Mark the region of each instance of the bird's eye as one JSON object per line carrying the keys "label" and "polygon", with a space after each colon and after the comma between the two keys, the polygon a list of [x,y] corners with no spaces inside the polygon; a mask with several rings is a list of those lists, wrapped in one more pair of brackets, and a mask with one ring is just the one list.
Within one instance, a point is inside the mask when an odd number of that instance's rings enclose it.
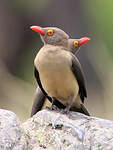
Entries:
{"label": "bird's eye", "polygon": [[48,30],[48,35],[51,36],[52,36],[54,32],[52,31],[54,30]]}
{"label": "bird's eye", "polygon": [[78,41],[74,41],[74,43],[73,43],[75,47],[78,47],[79,44]]}

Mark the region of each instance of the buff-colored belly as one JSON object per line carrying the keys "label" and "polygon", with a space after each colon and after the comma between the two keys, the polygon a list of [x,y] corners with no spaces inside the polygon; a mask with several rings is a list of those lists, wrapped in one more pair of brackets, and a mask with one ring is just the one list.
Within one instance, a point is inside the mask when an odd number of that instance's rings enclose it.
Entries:
{"label": "buff-colored belly", "polygon": [[66,56],[68,55],[68,53],[64,54],[63,53],[57,54],[55,55],[54,53],[50,52],[49,54],[49,52],[46,54],[39,54],[37,61],[35,59],[35,65],[37,66],[39,73],[41,82],[43,87],[48,94],[49,95],[58,99],[65,104],[66,104],[68,99],[71,97],[76,95],[77,96],[79,88],[77,81],[74,75],[71,70],[70,62],[70,57]]}
{"label": "buff-colored belly", "polygon": [[51,72],[47,71],[48,72],[44,71],[43,74],[40,74],[40,78],[41,78],[42,85],[47,92],[50,96],[55,97],[59,99],[64,99],[64,100],[68,99],[71,95],[75,95],[76,92],[78,92],[78,86],[77,81],[76,81],[71,73],[68,72],[70,72],[69,70],[65,72],[66,71],[62,72],[64,71],[62,70],[58,71],[54,71],[54,73],[50,71]]}

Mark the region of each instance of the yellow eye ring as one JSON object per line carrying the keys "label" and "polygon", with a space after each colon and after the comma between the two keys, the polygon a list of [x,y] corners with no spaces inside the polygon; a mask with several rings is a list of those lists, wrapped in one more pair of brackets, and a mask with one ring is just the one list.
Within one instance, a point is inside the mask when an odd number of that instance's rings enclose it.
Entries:
{"label": "yellow eye ring", "polygon": [[78,41],[74,41],[74,43],[73,43],[75,47],[78,47],[78,43],[79,45]]}
{"label": "yellow eye ring", "polygon": [[51,36],[52,36],[54,32],[52,31],[54,30],[48,30],[48,35]]}

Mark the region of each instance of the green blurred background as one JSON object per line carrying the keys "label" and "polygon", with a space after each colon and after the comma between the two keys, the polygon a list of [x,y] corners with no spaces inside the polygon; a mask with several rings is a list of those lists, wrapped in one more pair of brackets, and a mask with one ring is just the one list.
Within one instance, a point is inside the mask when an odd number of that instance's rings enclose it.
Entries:
{"label": "green blurred background", "polygon": [[91,41],[82,47],[77,55],[83,67],[84,73],[85,73],[88,92],[88,97],[85,103],[89,111],[93,116],[100,117],[113,120],[113,54],[113,1],[99,0],[92,1],[90,0],[85,1],[81,0],[26,0],[1,0],[0,3],[0,104],[1,108],[11,110],[17,114],[22,122],[29,118],[34,96],[36,86],[36,82],[34,78],[33,71],[33,63],[35,56],[42,45],[40,38],[36,33],[33,32],[28,28],[32,25],[39,25],[43,27],[52,26],[56,26],[64,30],[72,38],[79,38],[85,36],[91,37]]}

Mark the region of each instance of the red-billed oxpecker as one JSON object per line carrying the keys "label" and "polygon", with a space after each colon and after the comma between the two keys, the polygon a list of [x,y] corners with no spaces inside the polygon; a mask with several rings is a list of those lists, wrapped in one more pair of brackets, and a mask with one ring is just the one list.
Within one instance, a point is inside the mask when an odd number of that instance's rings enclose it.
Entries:
{"label": "red-billed oxpecker", "polygon": [[32,110],[31,116],[41,109],[43,105],[46,98],[48,98],[51,103],[52,103],[52,108],[54,104],[55,105],[59,108],[63,108],[66,113],[70,110],[76,111],[89,115],[89,114],[87,110],[83,105],[85,97],[87,97],[87,95],[84,78],[83,72],[81,68],[81,66],[78,60],[74,54],[79,48],[82,45],[89,41],[90,39],[86,37],[79,39],[69,39],[69,36],[62,30],[58,28],[54,27],[48,27],[44,28],[37,26],[31,26],[32,30],[39,33],[44,44],[44,45],[39,51],[34,61],[35,71],[34,71],[36,79],[40,89],[37,94],[38,94],[39,98],[38,100],[35,99]]}

